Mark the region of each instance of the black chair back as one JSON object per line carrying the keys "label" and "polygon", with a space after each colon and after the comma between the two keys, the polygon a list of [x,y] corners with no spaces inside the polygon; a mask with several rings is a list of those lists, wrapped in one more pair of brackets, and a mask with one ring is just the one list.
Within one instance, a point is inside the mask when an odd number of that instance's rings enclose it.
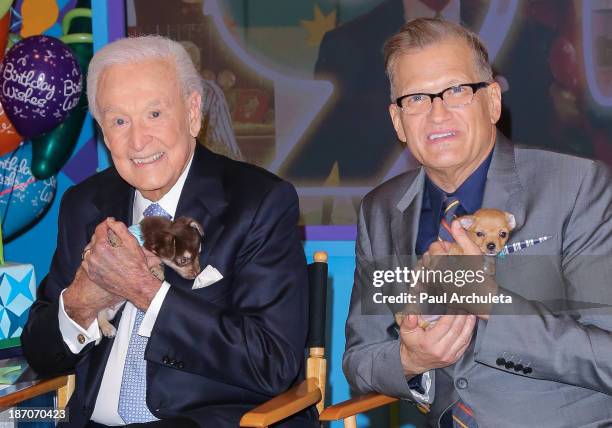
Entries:
{"label": "black chair back", "polygon": [[309,299],[309,331],[307,345],[310,348],[314,347],[321,348],[325,347],[326,313],[326,304],[328,277],[327,253],[323,252],[316,252],[314,256],[314,262],[308,265],[308,271],[310,292]]}

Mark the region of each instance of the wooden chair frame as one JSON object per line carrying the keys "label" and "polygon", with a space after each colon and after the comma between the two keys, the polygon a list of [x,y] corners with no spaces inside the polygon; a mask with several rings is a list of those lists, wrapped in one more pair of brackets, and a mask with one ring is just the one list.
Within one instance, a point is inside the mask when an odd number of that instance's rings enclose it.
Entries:
{"label": "wooden chair frame", "polygon": [[[243,415],[240,422],[240,427],[267,427],[299,412],[315,404],[319,413],[323,411],[325,396],[325,390],[327,374],[327,361],[325,357],[325,348],[319,346],[309,347],[309,355],[306,361],[306,377],[304,381]],[[326,252],[315,252],[314,257],[314,263],[327,264],[328,256]],[[324,274],[325,274],[322,306],[325,307],[325,294],[327,282],[327,269],[325,265]]]}

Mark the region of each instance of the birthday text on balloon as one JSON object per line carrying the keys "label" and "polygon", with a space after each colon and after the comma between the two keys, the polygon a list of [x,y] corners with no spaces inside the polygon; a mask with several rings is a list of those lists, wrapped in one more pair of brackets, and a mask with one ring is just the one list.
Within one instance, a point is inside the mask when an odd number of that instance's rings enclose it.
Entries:
{"label": "birthday text on balloon", "polygon": [[[45,107],[47,101],[54,97],[56,89],[54,85],[47,82],[45,74],[41,73],[35,78],[36,71],[32,70],[20,72],[16,70],[13,64],[9,62],[5,64],[3,72],[3,82],[2,89],[3,95],[9,98],[25,102],[40,108]],[[24,87],[25,91],[21,91],[14,86],[9,85],[10,82],[15,82]],[[33,96],[35,90],[41,92],[44,97]]]}

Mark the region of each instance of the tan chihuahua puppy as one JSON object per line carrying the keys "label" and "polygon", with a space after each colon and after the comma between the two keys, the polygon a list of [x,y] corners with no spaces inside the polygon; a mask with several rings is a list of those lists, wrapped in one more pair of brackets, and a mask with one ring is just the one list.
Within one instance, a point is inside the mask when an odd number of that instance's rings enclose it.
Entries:
{"label": "tan chihuahua puppy", "polygon": [[[461,225],[467,232],[473,242],[477,244],[484,255],[489,256],[496,256],[503,248],[507,242],[511,231],[515,228],[516,224],[514,216],[507,212],[495,209],[490,209],[484,208],[478,210],[472,215],[467,215],[463,216],[458,219]],[[458,244],[452,243],[449,255],[462,255],[463,252]]]}
{"label": "tan chihuahua puppy", "polygon": [[[487,275],[495,275],[495,256],[503,249],[507,242],[510,234],[516,225],[515,217],[510,213],[496,209],[490,209],[485,208],[477,210],[474,214],[462,216],[458,220],[468,234],[470,238],[480,249],[485,256],[484,265],[484,270]],[[438,319],[440,315],[420,315],[419,326],[425,329]],[[459,244],[452,242],[448,254],[454,256],[464,254]],[[405,316],[402,312],[395,313],[395,320],[399,327]]]}

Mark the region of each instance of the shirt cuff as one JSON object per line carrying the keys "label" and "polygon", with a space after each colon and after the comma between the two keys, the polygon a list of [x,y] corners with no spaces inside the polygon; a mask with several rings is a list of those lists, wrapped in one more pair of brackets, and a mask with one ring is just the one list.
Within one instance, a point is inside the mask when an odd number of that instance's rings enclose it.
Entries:
{"label": "shirt cuff", "polygon": [[171,285],[165,280],[156,294],[150,303],[149,307],[145,313],[143,320],[140,326],[138,331],[138,335],[145,337],[150,337],[151,333],[160,310],[167,293]]}
{"label": "shirt cuff", "polygon": [[[411,393],[414,399],[418,402],[422,404],[430,404],[434,401],[430,394],[432,383],[431,371],[428,371],[416,376],[409,381],[408,380]],[[414,382],[421,382],[418,384],[414,385],[413,386]]]}
{"label": "shirt cuff", "polygon": [[64,308],[63,293],[67,290],[65,289],[60,293],[58,316],[59,324],[59,328],[64,342],[68,347],[72,353],[77,354],[87,345],[92,342],[101,340],[101,337],[97,319],[94,320],[87,329],[84,329],[67,315]]}

